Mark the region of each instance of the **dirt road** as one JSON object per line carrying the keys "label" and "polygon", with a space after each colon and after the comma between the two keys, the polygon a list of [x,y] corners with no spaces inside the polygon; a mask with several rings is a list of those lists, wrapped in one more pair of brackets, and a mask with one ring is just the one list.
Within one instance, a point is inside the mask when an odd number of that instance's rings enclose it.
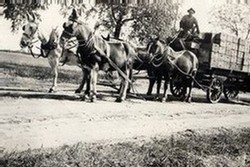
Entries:
{"label": "dirt road", "polygon": [[9,150],[22,150],[30,148],[49,147],[54,147],[66,144],[73,144],[80,141],[85,142],[94,142],[103,141],[112,142],[116,141],[148,139],[152,137],[161,137],[168,136],[176,132],[183,131],[187,129],[207,129],[217,127],[250,127],[250,107],[245,105],[229,104],[220,103],[216,104],[203,103],[195,102],[191,104],[175,101],[163,103],[150,101],[132,100],[119,104],[109,101],[99,101],[94,104],[86,102],[63,100],[39,99],[10,98],[5,97],[0,100],[1,111],[0,114],[0,147]]}
{"label": "dirt road", "polygon": [[[249,103],[226,103],[210,104],[205,101],[205,93],[195,89],[194,92],[194,102],[190,104],[175,100],[171,100],[165,103],[150,101],[146,101],[129,97],[127,101],[121,104],[113,102],[115,99],[113,89],[101,86],[97,87],[100,93],[102,98],[95,103],[84,102],[79,100],[79,96],[74,95],[73,92],[77,85],[70,83],[59,83],[57,93],[49,95],[46,92],[51,85],[51,81],[22,77],[14,75],[18,69],[11,68],[12,72],[6,67],[0,75],[0,150],[7,150],[7,151],[32,149],[43,147],[55,147],[66,144],[73,144],[80,141],[85,142],[120,142],[130,140],[147,140],[153,137],[162,137],[169,136],[174,133],[188,129],[203,129],[208,130],[212,128],[223,127],[231,128],[236,127],[250,127],[250,98],[249,94],[240,95]],[[141,93],[145,93],[147,84],[144,80],[137,81],[137,90]],[[24,56],[24,62],[35,63],[25,60],[29,57]],[[15,60],[8,55],[5,59]],[[42,64],[47,63],[43,60]],[[21,61],[17,62],[22,65]]]}

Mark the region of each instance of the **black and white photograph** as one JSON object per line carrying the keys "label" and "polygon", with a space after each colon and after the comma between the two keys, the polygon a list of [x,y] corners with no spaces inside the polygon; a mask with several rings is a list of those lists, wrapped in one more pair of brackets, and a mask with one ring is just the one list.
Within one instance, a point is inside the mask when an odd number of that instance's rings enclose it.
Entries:
{"label": "black and white photograph", "polygon": [[0,167],[250,167],[250,0],[0,0]]}

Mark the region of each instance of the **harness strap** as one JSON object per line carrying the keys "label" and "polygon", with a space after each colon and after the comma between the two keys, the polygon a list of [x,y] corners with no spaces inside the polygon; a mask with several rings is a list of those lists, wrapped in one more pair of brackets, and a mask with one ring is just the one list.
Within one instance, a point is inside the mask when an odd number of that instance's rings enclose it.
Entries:
{"label": "harness strap", "polygon": [[108,60],[111,66],[118,71],[119,74],[131,84],[132,84],[132,82],[125,74],[109,57],[106,57]]}

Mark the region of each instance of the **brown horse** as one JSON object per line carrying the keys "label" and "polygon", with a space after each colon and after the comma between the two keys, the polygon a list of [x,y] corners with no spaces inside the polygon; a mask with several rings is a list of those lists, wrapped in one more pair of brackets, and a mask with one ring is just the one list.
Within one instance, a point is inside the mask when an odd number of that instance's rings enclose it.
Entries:
{"label": "brown horse", "polygon": [[128,43],[124,42],[109,42],[105,40],[100,36],[95,35],[85,23],[78,21],[78,16],[76,10],[73,9],[72,13],[68,21],[63,24],[64,30],[60,38],[60,42],[62,46],[67,46],[70,39],[76,37],[79,43],[69,48],[64,48],[64,54],[66,53],[65,50],[71,50],[77,48],[76,54],[78,54],[82,64],[90,69],[90,74],[89,72],[90,80],[90,93],[91,101],[96,101],[96,92],[97,76],[100,69],[105,71],[110,70],[117,70],[120,75],[122,76],[123,80],[120,91],[120,96],[115,100],[118,102],[125,100],[128,86],[129,82],[131,82],[129,78],[131,72],[133,59],[135,52],[133,48]]}
{"label": "brown horse", "polygon": [[[170,76],[172,80],[177,79],[181,79],[183,83],[183,87],[185,88],[185,91],[183,91],[183,99],[186,101],[191,102],[191,92],[194,82],[194,78],[196,74],[198,67],[198,60],[194,53],[190,51],[186,50],[175,52],[171,47],[167,45],[162,41],[158,39],[156,39],[151,41],[148,45],[148,49],[150,54],[152,54],[152,62],[154,66],[158,67],[158,75],[162,75],[164,77],[165,81],[164,87],[163,100],[167,99],[166,93],[168,85],[170,78]],[[161,92],[160,91],[160,85],[158,85],[157,93]],[[187,95],[186,93],[186,88],[189,87],[189,90]],[[161,78],[160,76],[159,79]]]}
{"label": "brown horse", "polygon": [[[65,60],[65,57],[61,57],[61,54],[62,50],[59,46],[59,35],[57,29],[52,29],[48,39],[49,39],[47,42],[47,40],[44,36],[39,30],[39,23],[37,22],[37,18],[33,15],[31,15],[27,14],[27,17],[28,23],[23,26],[23,34],[20,41],[20,47],[23,48],[28,47],[29,50],[33,57],[37,58],[40,57],[47,58],[52,71],[53,77],[53,82],[51,87],[48,92],[52,92],[56,91],[58,74],[58,69],[59,63],[61,63],[71,65],[76,65],[80,67],[80,65],[77,61],[75,57],[72,57],[72,59]],[[34,46],[38,41],[42,44],[39,47],[40,53],[36,54],[33,52]],[[82,83],[76,91],[76,93],[81,91],[83,87]],[[85,77],[83,72],[83,78],[85,81]]]}

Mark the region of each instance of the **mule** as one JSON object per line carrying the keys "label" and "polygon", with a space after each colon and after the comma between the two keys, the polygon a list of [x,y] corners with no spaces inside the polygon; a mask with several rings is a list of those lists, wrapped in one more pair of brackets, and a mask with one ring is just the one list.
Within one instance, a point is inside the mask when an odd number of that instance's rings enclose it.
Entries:
{"label": "mule", "polygon": [[[55,92],[57,87],[58,71],[58,67],[60,63],[71,65],[76,65],[80,67],[82,66],[77,62],[77,61],[75,57],[71,57],[71,59],[66,58],[61,56],[62,50],[59,45],[59,35],[57,29],[52,29],[48,39],[49,39],[47,42],[47,40],[43,34],[39,31],[39,23],[37,22],[37,18],[33,15],[31,15],[27,14],[27,19],[28,23],[23,26],[23,33],[20,42],[20,47],[23,48],[28,47],[29,50],[32,56],[36,58],[40,57],[47,58],[52,72],[53,78],[52,85],[49,90],[50,93]],[[34,45],[40,41],[41,45],[39,49],[40,50],[40,54],[36,55],[33,51]],[[82,91],[85,82],[82,82],[78,89],[74,92],[78,93]],[[84,68],[83,71],[83,80],[85,80],[84,72]]]}
{"label": "mule", "polygon": [[[60,38],[60,42],[63,46],[67,45],[69,40],[74,37],[78,40],[78,44],[77,44],[70,49],[76,48],[82,63],[90,69],[90,74],[89,72],[90,80],[90,97],[91,101],[95,101],[97,92],[96,88],[98,73],[99,70],[105,70],[103,71],[113,70],[117,70],[123,79],[120,91],[120,96],[115,100],[120,103],[126,99],[126,94],[129,82],[131,85],[131,81],[129,78],[130,74],[132,71],[133,57],[135,53],[134,49],[128,43],[124,42],[109,42],[104,39],[100,36],[94,34],[94,33],[87,25],[80,21],[79,21],[77,13],[75,9],[73,9],[72,13],[68,21],[63,24],[64,29],[62,33]],[[65,46],[63,50],[69,50]]]}
{"label": "mule", "polygon": [[[165,81],[164,86],[163,100],[165,101],[167,99],[167,95],[166,94],[168,86],[168,82],[170,81],[170,78],[174,80],[175,79],[181,79],[183,83],[184,90],[182,96],[183,100],[190,102],[192,97],[191,91],[193,87],[194,83],[194,79],[198,68],[198,60],[196,56],[193,52],[186,50],[181,51],[177,52],[175,51],[168,45],[163,41],[158,39],[155,39],[149,43],[149,53],[153,55],[153,57],[152,62],[157,65],[161,68],[160,74],[164,77]],[[157,93],[161,92],[160,91],[160,84],[157,89]],[[189,89],[188,94],[186,88],[188,87]]]}

